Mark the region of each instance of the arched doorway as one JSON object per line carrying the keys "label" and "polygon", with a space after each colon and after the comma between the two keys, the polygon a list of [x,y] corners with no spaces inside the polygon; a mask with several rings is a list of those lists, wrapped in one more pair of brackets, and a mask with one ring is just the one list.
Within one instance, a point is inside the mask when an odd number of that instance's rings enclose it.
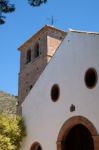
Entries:
{"label": "arched doorway", "polygon": [[62,143],[62,150],[94,150],[94,145],[93,140],[91,134],[88,129],[84,126],[80,124],[76,125],[70,130],[68,134],[64,139]]}
{"label": "arched doorway", "polygon": [[74,116],[65,121],[59,132],[57,140],[57,150],[99,150],[99,136],[96,129],[92,123],[86,118],[82,116]]}

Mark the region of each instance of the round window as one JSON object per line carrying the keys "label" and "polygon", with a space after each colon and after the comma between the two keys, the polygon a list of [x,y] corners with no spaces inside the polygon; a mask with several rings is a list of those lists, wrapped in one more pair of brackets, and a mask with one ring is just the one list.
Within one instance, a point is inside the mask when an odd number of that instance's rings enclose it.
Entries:
{"label": "round window", "polygon": [[85,76],[85,83],[88,88],[94,88],[97,82],[97,73],[95,69],[94,68],[90,68],[86,71]]}
{"label": "round window", "polygon": [[60,90],[58,85],[56,84],[54,84],[51,89],[51,97],[52,101],[56,102],[58,99],[60,94]]}
{"label": "round window", "polygon": [[42,150],[41,146],[38,142],[34,142],[36,143],[33,143],[30,149],[31,150]]}

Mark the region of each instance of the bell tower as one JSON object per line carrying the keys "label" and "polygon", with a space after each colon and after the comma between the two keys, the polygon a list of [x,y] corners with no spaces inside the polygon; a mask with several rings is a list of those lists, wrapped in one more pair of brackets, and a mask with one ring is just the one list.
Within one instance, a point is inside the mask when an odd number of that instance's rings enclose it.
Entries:
{"label": "bell tower", "polygon": [[46,66],[54,54],[56,50],[64,38],[66,34],[67,33],[63,31],[50,26],[45,25],[45,26],[34,35],[21,46],[19,47],[20,55],[20,70],[19,75],[18,92],[18,114],[21,114],[21,105],[25,98],[33,87],[40,75],[43,71]]}

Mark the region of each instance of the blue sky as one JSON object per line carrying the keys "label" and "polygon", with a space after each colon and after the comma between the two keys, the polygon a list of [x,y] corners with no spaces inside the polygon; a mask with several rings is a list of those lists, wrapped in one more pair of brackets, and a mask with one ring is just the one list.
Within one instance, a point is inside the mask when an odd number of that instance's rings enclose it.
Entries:
{"label": "blue sky", "polygon": [[54,26],[63,30],[67,30],[70,28],[78,30],[82,30],[99,32],[99,0],[48,0],[48,3],[42,5],[42,6],[34,8],[30,6],[27,2],[27,0],[19,0],[21,1],[15,0],[10,0],[11,3],[15,3],[16,7],[16,11],[14,13],[6,15],[6,24],[1,26],[0,27],[0,91],[5,91],[12,94],[17,95],[18,91],[18,76],[20,64],[19,62],[20,60],[20,54],[17,50],[18,47],[22,44],[35,33],[42,27],[46,24],[50,25],[50,21],[47,19],[53,16],[55,20],[54,22]]}

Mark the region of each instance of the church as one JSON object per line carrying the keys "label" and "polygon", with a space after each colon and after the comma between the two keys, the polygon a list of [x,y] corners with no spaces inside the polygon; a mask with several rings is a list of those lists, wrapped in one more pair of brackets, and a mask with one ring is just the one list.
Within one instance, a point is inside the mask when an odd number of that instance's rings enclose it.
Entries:
{"label": "church", "polygon": [[99,150],[99,85],[99,33],[72,30],[64,31],[51,26],[45,25],[34,35],[23,44],[19,47],[20,55],[20,70],[19,74],[18,97],[18,105],[17,112],[23,116],[25,120],[27,135],[24,139],[22,145],[22,150]]}

